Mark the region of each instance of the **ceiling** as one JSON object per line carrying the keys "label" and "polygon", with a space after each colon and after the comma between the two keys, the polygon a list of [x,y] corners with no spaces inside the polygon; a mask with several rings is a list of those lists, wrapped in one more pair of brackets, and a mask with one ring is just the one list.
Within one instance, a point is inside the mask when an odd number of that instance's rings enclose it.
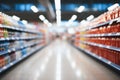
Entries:
{"label": "ceiling", "polygon": [[[119,2],[120,0],[61,0],[61,3],[63,3],[63,4],[68,4],[68,3],[78,3],[79,4],[81,3],[83,4],[83,3],[87,3],[88,5],[89,3],[116,3],[116,2]],[[38,3],[38,0],[0,0],[0,3],[10,3],[10,4],[14,4],[14,3]],[[51,3],[54,3],[54,0],[50,0]],[[88,3],[88,2],[90,2]]]}
{"label": "ceiling", "polygon": [[[46,16],[46,19],[47,17],[49,21],[53,22],[55,21],[55,17],[54,19],[49,17],[51,16],[48,14],[50,12],[46,12],[49,10],[47,8],[46,11],[40,11],[37,13],[36,14],[31,11],[24,11],[20,12],[20,11],[9,10],[5,11],[4,10],[1,12],[5,12],[7,14],[13,16],[11,15],[16,15],[22,18],[23,19],[25,19],[29,21],[40,21],[38,17],[41,13],[42,14]],[[96,17],[104,12],[106,10],[100,11],[88,10],[84,12],[80,13],[76,12],[71,10],[72,11],[62,10],[62,20],[66,20],[70,19],[73,14],[76,14],[78,16],[77,20],[80,21],[87,18],[88,16],[92,14]],[[95,3],[95,4],[100,3],[107,3],[105,4],[109,3],[114,4],[112,3],[120,2],[120,0],[61,0],[61,3],[65,5],[72,4],[80,5],[85,4],[89,5],[88,7]],[[14,4],[25,3],[23,4],[31,3],[35,5],[39,3],[39,2],[41,3],[40,1],[36,0],[0,0],[0,4],[9,4],[11,6]],[[54,6],[54,0],[49,0],[52,6]],[[54,11],[53,11],[55,14],[55,9],[53,8]],[[45,1],[46,0],[41,0],[41,1]]]}

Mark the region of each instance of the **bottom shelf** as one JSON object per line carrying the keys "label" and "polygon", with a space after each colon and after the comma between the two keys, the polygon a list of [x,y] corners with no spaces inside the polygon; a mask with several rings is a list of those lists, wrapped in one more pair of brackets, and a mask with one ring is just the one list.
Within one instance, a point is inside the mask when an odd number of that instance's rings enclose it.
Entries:
{"label": "bottom shelf", "polygon": [[43,48],[45,46],[37,46],[37,47],[31,50],[31,52],[30,52],[25,55],[24,55],[20,58],[10,63],[2,68],[0,68],[0,73],[1,73],[14,65],[26,58],[34,53],[39,50]]}
{"label": "bottom shelf", "polygon": [[79,50],[83,51],[87,54],[103,62],[115,69],[119,71],[120,71],[120,66],[116,64],[115,64],[108,60],[93,53],[89,51],[79,47],[72,45]]}

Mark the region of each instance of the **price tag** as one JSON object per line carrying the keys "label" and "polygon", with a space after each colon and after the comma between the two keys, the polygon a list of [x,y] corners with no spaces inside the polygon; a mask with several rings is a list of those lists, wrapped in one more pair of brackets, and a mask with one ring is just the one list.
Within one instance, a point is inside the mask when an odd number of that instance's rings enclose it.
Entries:
{"label": "price tag", "polygon": [[15,40],[15,38],[13,37],[10,39]]}
{"label": "price tag", "polygon": [[120,36],[120,33],[117,33],[114,35],[119,36]]}
{"label": "price tag", "polygon": [[108,36],[112,36],[112,33],[109,33]]}
{"label": "price tag", "polygon": [[21,49],[25,47],[23,46],[21,46]]}
{"label": "price tag", "polygon": [[20,61],[22,58],[19,58]]}
{"label": "price tag", "polygon": [[14,47],[12,50],[15,51],[16,51]]}
{"label": "price tag", "polygon": [[21,38],[17,37],[15,38],[18,40]]}
{"label": "price tag", "polygon": [[6,38],[6,40],[10,40],[10,38]]}
{"label": "price tag", "polygon": [[99,57],[99,59],[102,59],[102,57]]}
{"label": "price tag", "polygon": [[7,69],[6,65],[5,67],[4,65],[3,69]]}
{"label": "price tag", "polygon": [[10,63],[10,65],[13,65],[13,63]]}
{"label": "price tag", "polygon": [[109,61],[106,63],[111,64],[111,62]]}
{"label": "price tag", "polygon": [[109,25],[113,24],[114,21],[112,19],[109,23]]}
{"label": "price tag", "polygon": [[10,51],[12,50],[8,50],[8,53],[12,52]]}
{"label": "price tag", "polygon": [[120,18],[118,18],[117,21],[118,24],[120,22]]}
{"label": "price tag", "polygon": [[1,38],[0,40],[5,40],[5,38]]}

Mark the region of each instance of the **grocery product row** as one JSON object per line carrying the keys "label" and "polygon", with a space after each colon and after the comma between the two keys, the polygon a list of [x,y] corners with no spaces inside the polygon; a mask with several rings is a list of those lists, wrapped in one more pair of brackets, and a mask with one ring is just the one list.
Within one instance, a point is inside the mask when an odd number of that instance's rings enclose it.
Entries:
{"label": "grocery product row", "polygon": [[65,80],[119,80],[120,78],[120,76],[113,72],[108,68],[105,67],[103,63],[102,65],[101,62],[95,61],[94,60],[96,59],[93,59],[90,57],[84,54],[84,52],[80,51],[79,51],[68,43],[66,40],[62,40],[59,38],[56,39],[56,40],[49,45],[47,46],[43,49],[30,57],[26,60],[14,67],[5,73],[1,74],[0,79],[3,80],[14,80],[12,79],[19,80],[55,80],[60,80],[58,79]]}
{"label": "grocery product row", "polygon": [[8,54],[0,56],[0,73],[8,69],[17,63],[21,61],[34,53],[39,50],[43,48],[43,45],[39,46],[41,45],[36,45],[34,46],[25,48],[18,51],[14,51]]}
{"label": "grocery product row", "polygon": [[[33,40],[31,41],[16,41],[12,42],[8,43],[10,42],[5,42],[0,45],[0,55],[2,55],[10,53],[10,52],[19,50],[27,47],[41,43],[44,43],[44,41],[40,40],[42,41]],[[35,41],[35,42],[34,43],[34,41]]]}
{"label": "grocery product row", "polygon": [[[84,25],[87,26],[82,29],[83,30],[87,30],[91,29],[96,28],[107,25],[107,26],[112,24],[115,23],[119,23],[120,19],[119,16],[120,18],[120,6],[117,6],[113,9],[109,10],[106,12],[102,14],[96,18]],[[89,26],[89,27],[88,28],[88,26]]]}
{"label": "grocery product row", "polygon": [[83,25],[82,23],[77,29],[78,29],[74,35],[71,39],[72,39],[72,43],[78,48],[82,50],[96,58],[106,63],[119,71],[120,71],[120,22],[119,24],[120,18],[120,6],[117,7],[112,10],[110,10],[106,12],[103,14],[102,14],[96,18],[92,20],[87,22],[87,23]]}
{"label": "grocery product row", "polygon": [[14,30],[4,28],[0,28],[0,38],[15,37],[27,37],[25,36],[29,37],[34,36],[39,36],[36,34],[28,33],[16,31]]}
{"label": "grocery product row", "polygon": [[14,30],[19,31],[31,33],[38,34],[40,34],[40,32],[35,30],[36,29],[34,29],[30,27],[35,25],[25,24],[17,18],[16,19],[17,16],[12,15],[14,16],[10,16],[1,12],[0,13],[0,27]]}
{"label": "grocery product row", "polygon": [[[47,34],[44,28],[38,27],[38,25],[24,24],[20,21],[14,19],[14,18],[3,13],[0,13],[0,73],[1,73],[6,70],[8,69],[17,63],[24,59],[30,55],[34,53],[49,43],[49,40],[53,40],[54,38],[54,36],[52,34],[48,35]],[[47,40],[46,37],[47,36],[49,37]],[[50,37],[52,39],[49,39]]]}
{"label": "grocery product row", "polygon": [[[113,56],[112,55],[110,59],[110,56],[108,56],[112,54],[107,54],[107,55],[101,51],[101,52],[102,53],[100,57],[99,55],[88,50],[81,47],[75,46],[74,47],[81,51],[83,51],[87,54],[99,60],[100,61],[101,61],[106,64],[117,70],[119,73],[120,69],[120,66],[116,64],[116,62],[114,63],[110,61],[110,60],[117,61],[118,61],[118,59],[119,57],[115,58],[116,57],[116,55],[114,58],[116,59],[113,59]],[[104,54],[104,58],[102,57]],[[105,57],[106,55],[107,59]],[[94,48],[94,50],[95,50],[95,49]],[[99,50],[99,52],[100,52],[100,51]],[[113,55],[114,55],[114,54],[113,53]],[[119,62],[117,62],[117,63],[118,63]],[[108,59],[109,59],[109,60],[108,60]]]}
{"label": "grocery product row", "polygon": [[24,41],[26,40],[14,41],[10,41],[6,42],[8,41],[0,42],[0,71],[1,73],[4,69],[5,67],[5,70],[9,68],[6,68],[6,66],[10,65],[9,66],[11,65],[9,64],[14,62],[17,63],[18,61],[18,59],[22,59],[23,56],[28,55],[28,53],[29,53],[33,54],[31,53],[34,49],[34,53],[36,49],[34,48],[38,47],[42,47],[46,45],[45,41],[43,40],[45,39],[36,39],[32,40],[28,40]]}

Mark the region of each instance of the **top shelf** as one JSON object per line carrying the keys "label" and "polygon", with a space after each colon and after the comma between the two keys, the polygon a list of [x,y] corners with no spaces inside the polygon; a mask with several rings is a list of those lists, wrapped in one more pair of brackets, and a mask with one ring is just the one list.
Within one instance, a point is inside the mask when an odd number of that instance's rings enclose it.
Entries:
{"label": "top shelf", "polygon": [[104,26],[110,25],[118,23],[120,23],[120,17],[109,21],[98,24],[98,25],[87,28],[86,30],[88,30],[101,27]]}
{"label": "top shelf", "polygon": [[36,31],[34,31],[30,30],[17,27],[10,26],[4,25],[0,25],[1,28],[5,28],[14,30],[19,31],[30,33],[35,34],[42,34],[40,32]]}

